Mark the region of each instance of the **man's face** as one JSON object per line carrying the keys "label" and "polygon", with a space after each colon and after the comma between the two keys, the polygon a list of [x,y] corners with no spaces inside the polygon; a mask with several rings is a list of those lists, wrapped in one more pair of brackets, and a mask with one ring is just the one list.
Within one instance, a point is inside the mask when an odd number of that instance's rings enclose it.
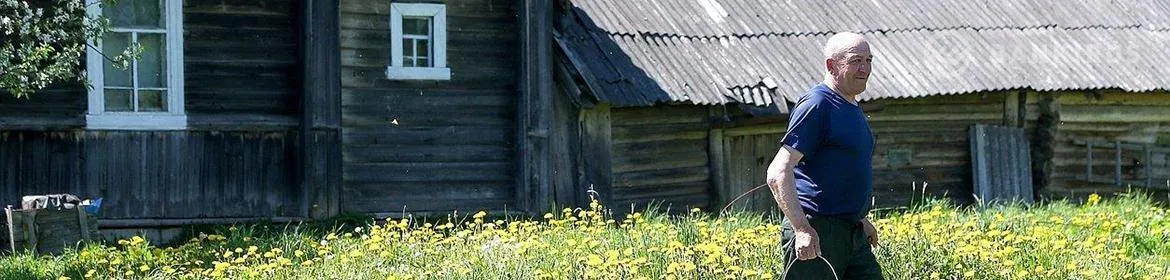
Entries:
{"label": "man's face", "polygon": [[872,56],[868,43],[863,42],[848,49],[840,59],[836,61],[834,77],[839,84],[840,90],[846,94],[855,95],[859,94],[865,90],[871,70]]}

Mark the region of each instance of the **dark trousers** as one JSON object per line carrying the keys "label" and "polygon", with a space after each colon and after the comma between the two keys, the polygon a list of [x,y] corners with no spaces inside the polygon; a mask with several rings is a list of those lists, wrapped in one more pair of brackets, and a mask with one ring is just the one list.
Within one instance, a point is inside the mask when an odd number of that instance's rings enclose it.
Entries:
{"label": "dark trousers", "polygon": [[[836,273],[837,278],[833,276],[829,266],[822,259],[818,258],[802,261],[797,259],[786,275],[786,279],[864,279],[884,279],[879,265],[870,247],[861,222],[853,218],[812,215],[807,215],[810,224],[817,233],[822,254],[831,264]],[[784,245],[784,262],[785,266],[796,259],[795,244],[793,240],[794,232],[789,221],[784,219],[782,227],[782,241]]]}

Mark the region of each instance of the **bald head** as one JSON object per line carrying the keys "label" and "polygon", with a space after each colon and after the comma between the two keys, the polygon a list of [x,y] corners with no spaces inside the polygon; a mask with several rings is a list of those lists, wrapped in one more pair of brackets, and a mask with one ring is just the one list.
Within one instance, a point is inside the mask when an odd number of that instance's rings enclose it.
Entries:
{"label": "bald head", "polygon": [[868,49],[868,43],[862,35],[850,32],[842,32],[831,36],[823,48],[824,59],[829,59],[838,60],[846,53],[853,49],[863,45]]}
{"label": "bald head", "polygon": [[872,55],[869,44],[861,34],[845,32],[831,36],[823,49],[825,71],[825,83],[839,93],[849,98],[854,98],[865,90],[871,68]]}

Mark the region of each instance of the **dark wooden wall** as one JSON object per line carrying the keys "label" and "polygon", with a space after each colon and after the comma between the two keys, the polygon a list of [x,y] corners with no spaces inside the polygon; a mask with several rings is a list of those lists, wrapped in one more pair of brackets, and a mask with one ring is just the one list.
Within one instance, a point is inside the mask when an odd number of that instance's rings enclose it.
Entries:
{"label": "dark wooden wall", "polygon": [[299,1],[284,0],[237,1],[215,0],[184,0],[184,25],[185,99],[191,127],[215,128],[243,123],[296,125],[295,116],[300,112],[299,91],[301,80],[298,66]]}
{"label": "dark wooden wall", "polygon": [[0,132],[0,159],[4,161],[0,172],[1,198],[4,204],[19,205],[21,195],[57,193],[72,193],[87,198],[103,197],[102,219],[243,217],[286,217],[298,215],[295,184],[291,162],[296,144],[294,133],[229,132],[165,132]]}
{"label": "dark wooden wall", "polygon": [[300,146],[296,129],[300,112],[301,82],[298,60],[299,2],[287,0],[239,1],[211,0],[186,0],[184,4],[184,38],[185,102],[190,128],[184,131],[86,131],[84,120],[87,108],[85,87],[77,83],[63,83],[33,95],[30,99],[16,99],[5,93],[0,93],[0,197],[3,204],[18,204],[21,195],[68,192],[87,197],[103,197],[105,201],[101,218],[120,221],[120,226],[150,226],[153,222],[142,219],[178,219],[244,217],[301,217],[295,169]]}
{"label": "dark wooden wall", "polygon": [[972,201],[972,173],[969,130],[973,124],[1003,124],[1004,101],[1007,95],[1003,93],[987,93],[886,100],[872,102],[879,110],[867,113],[871,128],[875,135],[876,144],[873,161],[874,169],[874,191],[877,207],[906,206],[912,197],[922,195],[922,185],[927,183],[926,194],[937,197],[948,197],[961,202]]}
{"label": "dark wooden wall", "polygon": [[446,1],[447,23],[447,56],[452,75],[451,81],[405,81],[389,80],[383,75],[389,63],[389,1],[371,0],[341,0],[342,155],[343,163],[342,211],[390,214],[408,212],[448,213],[457,209],[515,210],[517,159],[515,146],[519,53],[518,0],[482,0]]}
{"label": "dark wooden wall", "polygon": [[654,200],[664,209],[669,205],[672,210],[684,210],[694,207],[706,208],[711,201],[711,179],[708,149],[708,132],[711,128],[708,108],[703,106],[684,106],[680,105],[632,108],[612,108],[612,167],[614,204],[612,208],[626,212],[633,203],[635,209],[641,209]]}
{"label": "dark wooden wall", "polygon": [[[1059,120],[1056,124],[1056,133],[1052,143],[1053,151],[1051,161],[1053,168],[1049,176],[1050,184],[1042,191],[1042,195],[1056,197],[1081,197],[1093,192],[1107,193],[1124,191],[1129,184],[1142,188],[1146,174],[1146,164],[1151,164],[1150,173],[1161,190],[1167,190],[1166,181],[1170,179],[1170,171],[1164,155],[1149,162],[1143,162],[1144,152],[1134,149],[1123,149],[1121,167],[1123,183],[1121,187],[1107,182],[1090,183],[1084,179],[1088,159],[1087,146],[1076,142],[1085,140],[1112,143],[1116,141],[1135,144],[1147,144],[1170,148],[1170,95],[1165,92],[1143,93],[1132,93],[1113,91],[1099,92],[1068,92],[1052,93]],[[1112,181],[1115,176],[1115,156],[1114,146],[1094,146],[1093,161],[1093,177]]]}

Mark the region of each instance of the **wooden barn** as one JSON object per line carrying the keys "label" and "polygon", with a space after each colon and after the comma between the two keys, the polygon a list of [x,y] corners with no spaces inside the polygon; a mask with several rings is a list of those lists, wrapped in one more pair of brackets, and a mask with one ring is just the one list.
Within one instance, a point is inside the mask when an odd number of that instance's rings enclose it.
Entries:
{"label": "wooden barn", "polygon": [[[1070,3],[1063,1],[1002,1],[975,5],[962,1],[941,1],[927,5],[914,1],[633,1],[585,0],[565,2],[557,21],[558,89],[580,104],[582,139],[596,141],[583,157],[594,159],[585,173],[598,175],[614,204],[624,207],[655,202],[716,210],[764,181],[765,169],[776,152],[787,122],[786,110],[807,89],[823,79],[821,46],[836,31],[854,31],[868,36],[876,58],[868,90],[860,97],[877,141],[874,162],[876,207],[903,206],[915,195],[945,196],[960,202],[973,202],[977,176],[993,185],[1023,180],[1016,186],[1039,198],[1078,196],[1092,192],[1121,191],[1130,186],[1164,191],[1170,188],[1170,131],[1165,126],[1170,123],[1170,68],[1159,66],[1170,60],[1164,46],[1170,42],[1170,22],[1164,16],[1170,7],[1155,1],[1129,1]],[[1014,152],[1001,155],[973,154],[987,163],[973,164],[972,127],[976,125],[1015,127],[1020,134]],[[752,209],[775,209],[770,192],[763,188],[735,206]],[[1009,146],[1010,141],[992,136],[993,146]],[[1001,169],[1007,173],[985,173],[982,169]]]}
{"label": "wooden barn", "polygon": [[[481,210],[530,214],[584,203],[592,195],[621,210],[657,203],[675,210],[698,206],[713,210],[760,183],[785,127],[787,108],[805,89],[820,80],[820,46],[832,32],[850,30],[868,35],[878,58],[864,105],[877,138],[875,202],[881,206],[902,205],[925,184],[928,194],[970,201],[982,164],[973,164],[971,126],[981,124],[1020,128],[1029,153],[991,159],[992,167],[1015,170],[1013,179],[1030,178],[1039,197],[1057,197],[1136,186],[1167,190],[1170,137],[1170,54],[1159,52],[1170,40],[1170,7],[1153,1],[1131,0],[1095,3],[1012,1],[977,6],[958,1],[924,5],[908,1],[858,2],[789,1],[439,0],[248,1],[202,0],[126,1],[112,7],[91,6],[91,13],[110,16],[114,29],[82,62],[94,85],[62,84],[22,100],[0,92],[0,200],[15,205],[23,194],[69,193],[105,199],[100,225],[104,228],[136,228],[262,220],[285,221],[359,213],[381,216],[432,215]],[[96,50],[115,51],[136,42],[147,50],[127,71],[110,67]],[[740,206],[759,210],[773,207],[766,191],[759,191]]]}

